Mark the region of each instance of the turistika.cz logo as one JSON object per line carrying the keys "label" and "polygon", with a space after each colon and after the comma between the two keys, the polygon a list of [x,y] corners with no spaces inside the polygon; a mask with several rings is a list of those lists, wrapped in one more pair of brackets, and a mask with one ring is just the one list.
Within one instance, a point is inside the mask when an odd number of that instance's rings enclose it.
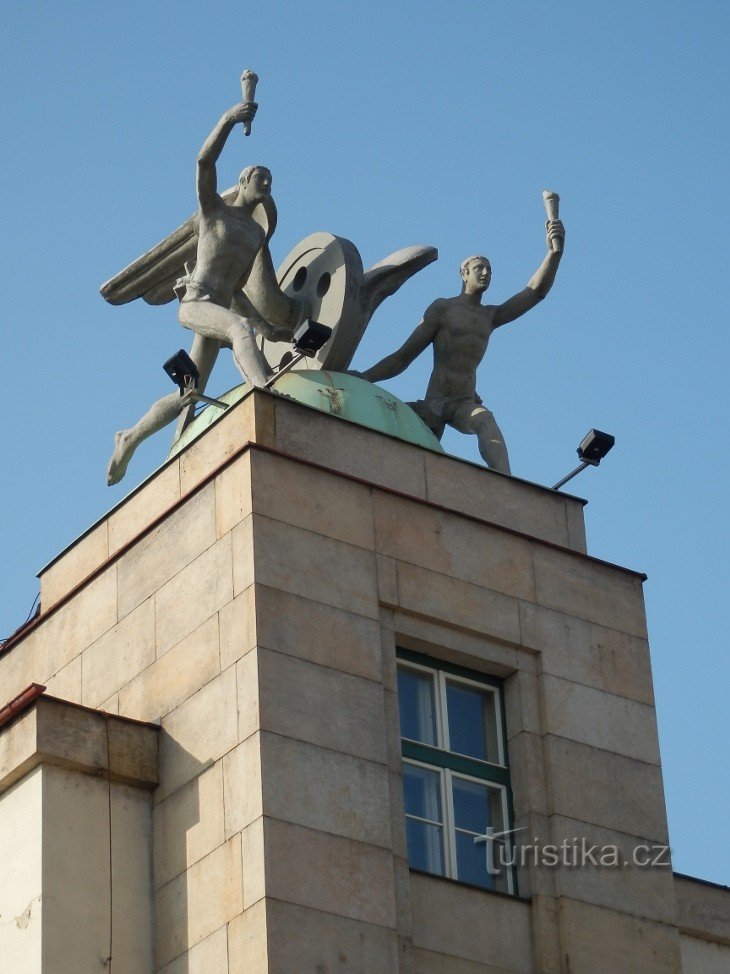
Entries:
{"label": "turistika.cz logo", "polygon": [[483,835],[475,837],[474,842],[485,845],[486,868],[489,875],[498,875],[506,868],[533,866],[551,868],[636,868],[671,867],[669,846],[660,844],[638,844],[628,849],[612,844],[591,843],[584,837],[564,838],[560,844],[542,843],[536,835],[531,842],[514,842],[513,838],[517,833],[527,831],[525,827],[497,832],[489,826]]}

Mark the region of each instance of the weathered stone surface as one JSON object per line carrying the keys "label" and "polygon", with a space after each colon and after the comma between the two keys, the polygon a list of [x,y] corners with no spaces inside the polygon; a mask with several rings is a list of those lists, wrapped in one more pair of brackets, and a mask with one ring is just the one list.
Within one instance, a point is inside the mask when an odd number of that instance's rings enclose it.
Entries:
{"label": "weathered stone surface", "polygon": [[508,481],[485,472],[484,468],[452,457],[426,451],[424,457],[428,500],[471,516],[516,530],[537,538],[585,553],[585,532],[583,526],[583,510],[580,502],[529,483],[513,478]]}
{"label": "weathered stone surface", "polygon": [[[505,710],[508,742],[514,736],[525,732],[540,735],[544,733],[544,723],[541,711],[541,690],[539,678],[526,667],[521,667],[507,679],[504,684]],[[525,653],[519,662],[523,664]]]}
{"label": "weathered stone surface", "polygon": [[309,410],[305,422],[301,416],[301,407],[282,400],[276,400],[276,430],[277,446],[285,452],[302,457],[331,469],[349,474],[370,483],[375,483],[421,497],[426,497],[424,458],[429,452],[352,424],[347,425],[347,436],[342,436],[341,420]]}
{"label": "weathered stone surface", "polygon": [[160,968],[206,938],[242,911],[241,837],[234,837],[157,891],[155,898],[156,912],[156,966]]}
{"label": "weathered stone surface", "polygon": [[273,734],[263,733],[261,737],[261,753],[263,792],[263,812],[265,816],[386,848],[390,847],[390,826],[388,773],[385,766]]}
{"label": "weathered stone surface", "polygon": [[[393,612],[392,625],[397,637],[397,646],[433,657],[437,661],[442,660],[462,665],[493,676],[508,677],[518,669],[534,672],[535,668],[534,654],[522,653],[516,648],[479,633],[465,631],[449,624],[447,619],[417,616],[414,610]],[[497,605],[503,612],[502,624],[507,627],[517,616],[509,611],[509,601],[498,600]],[[470,587],[467,592],[468,598],[478,597]]]}
{"label": "weathered stone surface", "polygon": [[[268,948],[266,902],[261,899],[232,920],[228,926],[228,974],[272,974],[268,961]],[[200,974],[211,974],[207,969]]]}
{"label": "weathered stone surface", "polygon": [[730,944],[713,942],[686,935],[680,935],[680,946],[683,974],[725,974],[730,968]]}
{"label": "weathered stone surface", "polygon": [[[266,893],[275,899],[361,921],[391,928],[395,928],[394,883],[392,856],[386,849],[278,821],[264,818],[266,856],[265,863]],[[373,897],[373,890],[378,890],[378,895]]]}
{"label": "weathered stone surface", "polygon": [[82,701],[86,706],[96,707],[145,669],[155,659],[155,622],[154,599],[147,599],[83,652],[80,658],[82,666]]}
{"label": "weathered stone surface", "polygon": [[221,669],[227,669],[252,649],[256,643],[256,630],[257,626],[255,596],[255,587],[251,585],[221,608],[218,615],[220,635],[220,661]]}
{"label": "weathered stone surface", "polygon": [[[113,884],[112,907],[113,950],[116,961],[122,970],[137,971],[151,970],[153,963],[154,915],[153,894],[150,883],[152,837],[151,814],[152,797],[148,792],[126,785],[114,784],[111,790],[112,860],[111,876]],[[91,857],[81,857],[87,872]],[[63,888],[68,891],[67,878],[62,876]],[[110,727],[120,726],[121,722],[112,720]],[[103,819],[99,824],[103,835],[105,831]],[[77,936],[79,927],[69,924]]]}
{"label": "weathered stone surface", "polygon": [[155,727],[144,726],[123,717],[106,717],[106,731],[108,758],[108,769],[113,779],[148,789],[154,787],[159,779],[159,733]]}
{"label": "weathered stone surface", "polygon": [[231,667],[209,683],[163,719],[160,743],[160,786],[155,793],[155,801],[159,802],[196,776],[234,747],[237,742],[237,701],[235,668]]}
{"label": "weathered stone surface", "polygon": [[217,534],[219,538],[226,534],[252,512],[251,472],[251,453],[245,453],[217,475],[215,481],[216,515]]}
{"label": "weathered stone surface", "polygon": [[266,912],[270,971],[311,973],[326,971],[348,972],[354,974],[388,974],[399,971],[396,932],[370,922],[366,923],[272,899],[266,901]]}
{"label": "weathered stone surface", "polygon": [[563,949],[574,971],[589,971],[596,974],[682,974],[678,935],[676,929],[661,923],[655,923],[640,916],[630,916],[622,912],[604,909],[563,897],[560,901],[561,924],[563,933]]}
{"label": "weathered stone surface", "polygon": [[[0,864],[3,880],[0,884],[0,916],[4,918],[0,930],[0,950],[5,970],[22,973],[42,970],[43,927],[42,922],[43,879],[43,770],[37,766],[11,789],[0,795]],[[5,743],[0,737],[0,755]]]}
{"label": "weathered stone surface", "polygon": [[256,554],[256,581],[271,588],[276,588],[361,615],[378,619],[377,579],[374,553],[357,546],[346,544],[303,529],[294,527],[254,514],[254,543]]}
{"label": "weathered stone surface", "polygon": [[383,729],[384,709],[382,690],[377,683],[259,648],[260,709],[261,729],[382,764],[387,760],[385,733]]}
{"label": "weathered stone surface", "polygon": [[32,681],[45,683],[84,650],[115,625],[118,620],[117,611],[117,565],[112,565],[99,576],[81,589],[73,599],[48,616],[32,634],[30,668]]}
{"label": "weathered stone surface", "polygon": [[223,771],[225,826],[225,835],[226,839],[237,833],[242,831],[262,816],[263,810],[261,771],[261,734],[256,732],[223,757]]}
{"label": "weathered stone surface", "polygon": [[[676,907],[669,855],[663,850],[663,845],[643,836],[633,836],[553,814],[550,820],[552,842],[559,847],[566,843],[568,859],[576,858],[579,863],[585,861],[585,865],[558,867],[553,869],[557,892],[561,896],[668,924],[675,923]],[[660,856],[661,865],[651,866],[651,861]],[[592,850],[592,858],[585,853],[584,849]],[[635,865],[635,856],[637,861],[646,865]]]}
{"label": "weathered stone surface", "polygon": [[510,779],[513,795],[515,815],[518,819],[529,813],[534,812],[544,815],[551,811],[551,802],[548,791],[548,769],[546,765],[543,738],[537,734],[523,732],[510,739],[508,747],[510,770]]}
{"label": "weathered stone surface", "polygon": [[373,680],[380,680],[380,627],[374,619],[336,608],[313,599],[308,599],[262,585],[256,585],[255,590],[257,635],[259,643],[278,652]]}
{"label": "weathered stone surface", "polygon": [[259,651],[254,649],[239,660],[236,665],[238,716],[238,741],[244,741],[261,728],[259,698]]}
{"label": "weathered stone surface", "polygon": [[161,656],[233,599],[231,539],[229,534],[210,547],[183,569],[155,594],[156,639],[157,657]]}
{"label": "weathered stone surface", "polygon": [[545,770],[550,782],[551,810],[557,814],[633,835],[645,837],[654,842],[667,844],[668,836],[661,769],[657,766],[549,735],[544,738]]}
{"label": "weathered stone surface", "polygon": [[688,877],[675,874],[674,885],[677,904],[677,922],[682,931],[699,936],[703,936],[730,944],[730,911],[727,906],[730,896],[727,887],[721,887]]}
{"label": "weathered stone surface", "polygon": [[48,684],[49,674],[41,678],[42,668],[36,661],[40,639],[40,629],[35,629],[27,635],[22,640],[0,656],[0,695],[3,705],[13,699],[27,687],[32,682]]}
{"label": "weathered stone surface", "polygon": [[514,974],[515,967],[501,967],[468,960],[451,955],[424,950],[418,947],[414,947],[409,950],[409,957],[417,974]]}
{"label": "weathered stone surface", "polygon": [[49,695],[73,702],[82,703],[82,657],[78,656],[59,671],[45,684]]}
{"label": "weathered stone surface", "polygon": [[[64,959],[60,969],[64,974],[98,968],[100,959],[108,956],[112,898],[110,897],[109,794],[107,782],[99,778],[57,767],[43,767],[44,810],[53,808],[53,814],[43,814],[44,877],[42,903],[44,952]],[[129,848],[129,856],[137,855],[144,846],[144,837],[125,835],[117,838],[131,842],[134,837],[134,848]],[[138,891],[142,896],[148,892],[144,888]],[[95,863],[95,868],[89,869],[89,863]],[[73,889],[74,895],[68,896],[69,889]]]}
{"label": "weathered stone surface", "polygon": [[131,783],[143,788],[152,788],[157,782],[157,730],[122,718],[116,718],[42,695],[38,700],[0,733],[0,791],[5,790],[40,762],[94,775],[109,771],[113,779]]}
{"label": "weathered stone surface", "polygon": [[250,515],[234,527],[230,535],[231,541],[233,572],[233,592],[236,597],[251,586],[254,581],[254,554],[253,515]]}
{"label": "weathered stone surface", "polygon": [[108,523],[109,539],[109,553],[112,554],[133,540],[155,520],[162,515],[180,499],[179,460],[174,460],[156,473],[127,498],[110,514]]}
{"label": "weathered stone surface", "polygon": [[376,490],[372,493],[378,551],[383,555],[516,597],[535,601],[531,546],[528,541],[510,533],[419,504],[397,496]]}
{"label": "weathered stone surface", "polygon": [[197,629],[158,659],[154,661],[119,691],[120,708],[124,714],[146,720],[156,720],[168,714],[216,677],[220,671],[218,629],[218,616],[213,616]]}
{"label": "weathered stone surface", "polygon": [[253,411],[234,407],[229,411],[180,454],[180,472],[181,492],[185,494],[199,484],[254,436]]}
{"label": "weathered stone surface", "polygon": [[265,839],[265,821],[262,816],[246,827],[241,834],[242,844],[242,857],[244,880],[244,910],[248,910],[252,906],[262,900],[267,893],[266,874],[266,861],[268,854]]}
{"label": "weathered stone surface", "polygon": [[209,974],[214,971],[228,972],[227,926],[222,926],[214,933],[194,946],[175,960],[161,969],[158,974]]}
{"label": "weathered stone surface", "polygon": [[523,644],[540,652],[544,672],[652,705],[654,701],[649,650],[646,639],[638,637],[525,602],[520,602],[520,623]]}
{"label": "weathered stone surface", "polygon": [[395,560],[380,554],[376,554],[376,561],[378,585],[378,594],[381,605],[395,608],[398,604],[397,577],[396,564]]}
{"label": "weathered stone surface", "polygon": [[255,513],[349,544],[370,549],[374,547],[374,530],[370,488],[334,474],[288,459],[254,450],[252,459],[253,505]]}
{"label": "weathered stone surface", "polygon": [[545,675],[542,680],[546,732],[595,747],[656,765],[660,764],[656,719],[653,707],[564,680]]}
{"label": "weathered stone surface", "polygon": [[154,810],[153,824],[155,836],[154,859],[154,888],[160,888],[224,843],[224,803],[222,762],[217,763],[163,801],[157,804]]}
{"label": "weathered stone surface", "polygon": [[209,484],[176,510],[148,535],[139,540],[119,561],[119,616],[121,619],[186,567],[200,554],[216,542],[214,485]]}
{"label": "weathered stone surface", "polygon": [[397,567],[399,599],[401,609],[424,615],[449,625],[463,628],[517,644],[519,640],[518,604],[516,600],[483,587],[454,579],[410,564],[399,562]]}
{"label": "weathered stone surface", "polygon": [[545,546],[535,545],[533,559],[537,604],[646,639],[646,624],[641,581],[640,577],[610,565]]}
{"label": "weathered stone surface", "polygon": [[414,946],[445,955],[526,974],[533,974],[529,904],[519,901],[411,872],[411,902],[413,941]]}
{"label": "weathered stone surface", "polygon": [[105,562],[109,555],[109,542],[107,521],[103,521],[87,534],[78,540],[56,561],[40,574],[42,611],[46,611],[101,565]]}

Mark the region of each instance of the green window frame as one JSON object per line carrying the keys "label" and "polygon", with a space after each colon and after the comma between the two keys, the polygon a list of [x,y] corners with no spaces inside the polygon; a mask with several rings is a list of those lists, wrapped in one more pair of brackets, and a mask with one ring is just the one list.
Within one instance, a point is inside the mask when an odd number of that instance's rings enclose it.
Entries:
{"label": "green window frame", "polygon": [[414,869],[487,889],[517,895],[511,831],[514,819],[507,750],[503,680],[399,648],[397,654],[399,707],[402,742],[404,796],[409,864]]}

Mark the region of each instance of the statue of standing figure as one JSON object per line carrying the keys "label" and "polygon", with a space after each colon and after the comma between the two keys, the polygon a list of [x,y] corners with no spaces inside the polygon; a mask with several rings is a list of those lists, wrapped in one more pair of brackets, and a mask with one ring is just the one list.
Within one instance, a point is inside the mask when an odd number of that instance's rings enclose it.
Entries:
{"label": "statue of standing figure", "polygon": [[[235,196],[220,197],[217,188],[216,163],[233,128],[239,123],[249,127],[257,108],[254,102],[243,102],[234,106],[223,115],[202,146],[197,159],[197,193],[199,208],[196,224],[197,246],[195,268],[178,286],[185,288],[179,308],[179,323],[196,333],[190,355],[200,374],[201,391],[205,386],[221,346],[230,347],[241,376],[255,387],[262,387],[273,374],[255,340],[256,330],[272,341],[288,340],[305,314],[304,303],[284,295],[278,288],[273,272],[257,274],[258,287],[271,293],[263,295],[279,309],[279,321],[275,325],[260,315],[243,292],[256,261],[265,270],[271,263],[267,245],[275,224],[275,210],[271,196],[272,173],[263,166],[251,166],[241,172]],[[107,469],[107,482],[111,485],[121,480],[136,448],[142,441],[174,420],[189,406],[177,391],[157,401],[134,426],[116,434],[114,451]],[[253,216],[258,207],[268,215],[267,229]],[[142,261],[154,263],[146,256]]]}
{"label": "statue of standing figure", "polygon": [[[467,258],[461,265],[462,290],[458,296],[436,300],[427,309],[420,323],[401,348],[359,375],[366,380],[376,382],[396,376],[405,370],[429,345],[433,345],[434,365],[424,399],[409,404],[440,440],[447,424],[461,432],[477,435],[480,454],[488,467],[506,474],[511,473],[507,449],[501,432],[492,412],[485,407],[476,389],[476,371],[485,354],[491,335],[495,329],[520,317],[544,299],[552,287],[562,255],[565,232],[561,220],[549,218],[546,225],[548,253],[538,269],[524,289],[500,305],[482,305],[481,300],[491,281],[491,265],[487,258],[479,255]],[[557,216],[556,194],[544,194],[549,216]]]}

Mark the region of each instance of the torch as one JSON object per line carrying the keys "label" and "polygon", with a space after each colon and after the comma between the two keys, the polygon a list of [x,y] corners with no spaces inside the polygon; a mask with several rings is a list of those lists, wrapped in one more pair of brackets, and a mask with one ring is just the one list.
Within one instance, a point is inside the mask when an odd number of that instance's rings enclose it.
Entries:
{"label": "torch", "polygon": [[[559,195],[552,191],[544,190],[542,194],[546,210],[548,221],[555,221],[559,219]],[[562,240],[559,238],[552,238],[550,242],[552,251],[557,254],[562,251]]]}
{"label": "torch", "polygon": [[[256,87],[259,80],[258,76],[250,69],[246,69],[241,76],[242,94],[242,99],[244,103],[254,103]],[[251,122],[243,122],[244,135],[249,136],[251,131]]]}

